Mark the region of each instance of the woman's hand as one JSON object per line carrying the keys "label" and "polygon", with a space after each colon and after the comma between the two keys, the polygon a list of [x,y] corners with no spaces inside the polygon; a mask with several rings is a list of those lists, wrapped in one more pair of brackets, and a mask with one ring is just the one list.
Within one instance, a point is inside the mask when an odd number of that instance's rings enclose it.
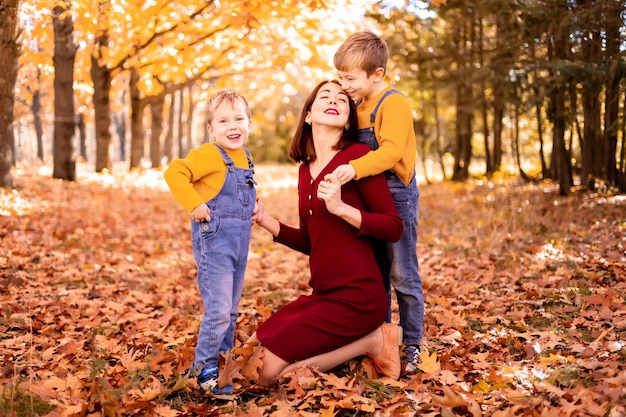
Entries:
{"label": "woman's hand", "polygon": [[266,213],[259,199],[255,203],[255,205],[252,216],[252,222],[257,225],[265,229],[270,232],[273,236],[277,236],[280,230],[280,225],[278,221],[274,218]]}

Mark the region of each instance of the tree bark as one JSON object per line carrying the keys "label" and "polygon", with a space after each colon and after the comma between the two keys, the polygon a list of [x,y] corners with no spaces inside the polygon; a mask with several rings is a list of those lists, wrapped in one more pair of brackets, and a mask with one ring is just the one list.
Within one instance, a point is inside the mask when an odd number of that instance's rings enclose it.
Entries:
{"label": "tree bark", "polygon": [[[604,177],[602,159],[604,144],[602,139],[601,116],[601,111],[599,97],[601,91],[602,85],[598,75],[594,72],[583,72],[583,79],[578,80],[582,85],[582,99],[584,124],[583,131],[582,161],[581,184],[587,184],[590,190],[595,189],[595,178],[600,178]],[[583,54],[583,60],[595,67],[599,61],[600,47],[601,49],[599,33],[594,31],[592,39],[583,40],[582,46]]]}
{"label": "tree bark", "polygon": [[182,89],[179,89],[178,94],[177,123],[177,133],[178,153],[178,157],[182,158],[186,156],[186,151],[184,147],[183,128],[183,122],[182,117],[184,110],[184,93]]}
{"label": "tree bark", "polygon": [[131,105],[131,136],[130,159],[130,164],[129,168],[132,170],[138,168],[144,153],[144,142],[142,117],[145,104],[141,98],[141,93],[138,87],[139,75],[135,68],[131,68],[130,73],[130,80],[129,85]]}
{"label": "tree bark", "polygon": [[67,11],[58,5],[53,10],[53,20],[55,45],[53,58],[55,71],[54,82],[54,99],[55,117],[54,126],[53,177],[69,181],[75,181],[76,175],[73,140],[75,131],[73,86],[74,62],[77,48],[73,41],[73,22],[70,14],[63,14]]}
{"label": "tree bark", "polygon": [[161,166],[161,137],[163,129],[164,94],[162,95],[150,104],[151,116],[151,127],[150,150],[151,165],[153,169]]}
{"label": "tree bark", "polygon": [[108,43],[109,37],[106,31],[96,37],[94,51],[91,57],[91,76],[94,87],[93,101],[94,111],[95,137],[96,144],[95,171],[101,173],[104,171],[111,171],[112,167],[109,151],[111,141],[110,124],[111,126],[110,105],[110,93],[112,77],[111,72],[101,60],[102,50]]}
{"label": "tree bark", "polygon": [[[557,181],[559,185],[559,192],[562,196],[570,194],[570,189],[573,183],[570,160],[570,157],[565,146],[565,136],[566,116],[565,95],[566,83],[564,79],[557,79],[550,94],[551,104],[554,113],[553,118],[553,162],[552,166],[555,174],[554,177]],[[567,41],[564,39],[567,35],[565,30],[560,27],[556,27],[556,33],[554,33],[554,45],[553,49],[557,59],[565,59]],[[551,77],[557,77],[553,73]]]}
{"label": "tree bark", "polygon": [[13,113],[14,109],[14,90],[17,74],[19,52],[18,35],[18,16],[19,0],[3,0],[0,6],[0,22],[2,22],[0,29],[0,64],[2,68],[0,72],[0,188],[13,188],[13,182],[11,171],[14,159]]}
{"label": "tree bark", "polygon": [[472,115],[473,109],[472,101],[473,97],[471,81],[472,72],[471,67],[472,59],[471,46],[467,49],[469,45],[473,45],[473,21],[471,16],[467,16],[467,23],[460,28],[462,41],[458,44],[459,57],[459,71],[456,92],[456,143],[454,155],[455,161],[452,179],[458,181],[463,181],[469,178],[469,165],[471,158]]}
{"label": "tree bark", "polygon": [[[620,38],[619,35],[621,22],[619,18],[615,17],[620,15],[619,10],[611,10],[609,9],[605,15],[607,29],[606,44],[606,59],[605,57],[607,77],[605,91],[604,135],[605,153],[603,157],[605,168],[607,183],[614,186],[620,186],[621,180],[618,169],[618,157],[617,152],[618,146],[619,112],[619,98],[620,84],[624,74],[620,71],[621,61],[619,53]],[[613,13],[617,13],[614,17]]]}
{"label": "tree bark", "polygon": [[78,130],[79,136],[79,152],[81,157],[84,161],[88,161],[87,149],[86,140],[86,130],[84,118],[84,113],[80,112],[76,116],[76,126]]}
{"label": "tree bark", "polygon": [[194,107],[193,92],[193,85],[189,85],[187,89],[188,103],[186,115],[186,120],[187,142],[187,149],[189,150],[193,148],[193,119],[194,121],[193,114]]}
{"label": "tree bark", "polygon": [[176,97],[175,93],[170,93],[169,96],[170,98],[168,114],[168,123],[167,132],[164,141],[163,150],[163,154],[165,157],[168,164],[172,161],[173,157],[173,143],[174,125],[175,107]]}
{"label": "tree bark", "polygon": [[33,115],[33,122],[35,130],[36,135],[37,149],[37,157],[40,161],[44,162],[43,135],[43,129],[41,117],[41,111],[42,107],[41,102],[41,92],[38,88],[37,90],[33,92],[32,98],[31,111]]}

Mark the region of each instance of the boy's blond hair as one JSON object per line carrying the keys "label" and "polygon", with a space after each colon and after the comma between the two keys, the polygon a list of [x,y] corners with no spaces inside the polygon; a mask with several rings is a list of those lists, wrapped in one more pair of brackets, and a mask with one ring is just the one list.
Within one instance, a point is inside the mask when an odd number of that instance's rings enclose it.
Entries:
{"label": "boy's blond hair", "polygon": [[213,95],[209,100],[206,106],[207,118],[208,123],[211,124],[213,120],[215,110],[225,101],[229,103],[234,107],[241,105],[245,110],[248,119],[251,119],[251,114],[248,102],[245,97],[239,94],[232,90],[221,90]]}
{"label": "boy's blond hair", "polygon": [[360,69],[365,71],[368,76],[372,75],[376,69],[382,67],[386,73],[386,68],[388,57],[388,50],[385,41],[371,31],[361,31],[353,34],[339,47],[334,56],[334,65],[337,70],[342,71],[350,71],[354,69]]}

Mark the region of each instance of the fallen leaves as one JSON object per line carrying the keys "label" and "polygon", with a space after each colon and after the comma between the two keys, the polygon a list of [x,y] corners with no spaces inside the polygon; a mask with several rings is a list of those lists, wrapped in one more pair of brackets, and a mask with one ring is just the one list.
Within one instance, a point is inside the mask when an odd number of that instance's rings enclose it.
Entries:
{"label": "fallen leaves", "polygon": [[[367,358],[357,358],[327,373],[299,367],[270,389],[255,385],[263,351],[245,341],[274,310],[307,291],[308,259],[273,242],[269,234],[254,228],[245,286],[238,323],[236,348],[224,356],[220,384],[234,383],[238,393],[220,400],[200,392],[188,373],[193,357],[202,306],[195,281],[195,268],[189,242],[189,220],[169,194],[158,171],[109,176],[79,176],[79,183],[66,184],[24,168],[16,177],[16,190],[0,191],[0,361],[5,365],[1,372],[0,415],[16,416],[20,407],[30,406],[31,414],[58,416],[125,415],[183,416],[200,415],[295,416],[397,415],[404,416],[626,416],[626,220],[624,216],[626,200],[609,195],[576,194],[564,199],[547,184],[530,186],[511,182],[421,185],[419,255],[426,300],[425,339],[418,373],[404,376],[400,381],[374,378],[375,371]],[[294,187],[271,187],[272,177],[294,175],[295,169],[256,168],[265,170],[262,196],[266,209],[290,224],[297,224],[296,196]]]}

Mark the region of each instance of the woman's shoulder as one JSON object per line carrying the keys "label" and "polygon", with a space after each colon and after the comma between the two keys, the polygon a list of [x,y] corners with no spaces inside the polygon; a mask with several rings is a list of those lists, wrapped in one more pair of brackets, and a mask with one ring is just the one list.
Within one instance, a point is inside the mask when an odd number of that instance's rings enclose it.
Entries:
{"label": "woman's shoulder", "polygon": [[362,156],[368,153],[372,149],[368,145],[358,142],[360,143],[354,143],[350,145],[345,149],[343,150],[343,154],[350,159],[354,159]]}

